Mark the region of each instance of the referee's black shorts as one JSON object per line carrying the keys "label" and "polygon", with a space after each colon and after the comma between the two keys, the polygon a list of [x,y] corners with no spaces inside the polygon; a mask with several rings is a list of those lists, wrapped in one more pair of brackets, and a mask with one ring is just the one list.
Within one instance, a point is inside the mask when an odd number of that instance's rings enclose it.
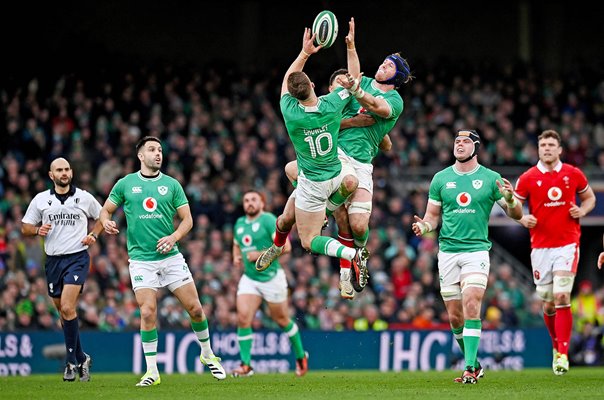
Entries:
{"label": "referee's black shorts", "polygon": [[80,294],[83,288],[83,285],[88,276],[90,265],[90,257],[87,249],[79,252],[65,255],[53,256],[47,256],[45,268],[49,297],[58,298],[61,296],[63,285],[68,284],[81,285]]}

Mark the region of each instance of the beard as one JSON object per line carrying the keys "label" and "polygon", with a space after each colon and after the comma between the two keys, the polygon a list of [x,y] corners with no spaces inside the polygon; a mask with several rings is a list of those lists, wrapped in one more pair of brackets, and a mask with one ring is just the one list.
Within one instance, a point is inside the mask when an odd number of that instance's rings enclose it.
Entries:
{"label": "beard", "polygon": [[73,178],[69,177],[65,180],[60,179],[62,178],[57,178],[53,179],[55,185],[64,188],[70,185]]}
{"label": "beard", "polygon": [[145,166],[149,169],[154,172],[158,172],[161,168],[161,161],[158,166],[154,158],[145,162]]}
{"label": "beard", "polygon": [[252,207],[248,207],[245,211],[247,216],[252,218],[257,216],[259,214],[260,210]]}

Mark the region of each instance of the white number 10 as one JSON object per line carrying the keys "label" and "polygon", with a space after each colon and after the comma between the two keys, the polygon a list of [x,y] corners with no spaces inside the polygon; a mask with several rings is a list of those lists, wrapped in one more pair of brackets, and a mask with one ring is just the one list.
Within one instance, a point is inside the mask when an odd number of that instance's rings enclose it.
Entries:
{"label": "white number 10", "polygon": [[[322,156],[328,153],[332,150],[333,146],[332,137],[328,132],[324,132],[317,136],[314,140],[311,136],[308,136],[303,140],[309,144],[311,157],[316,159],[317,155]],[[323,138],[327,138],[327,147],[325,150],[323,147],[321,141]]]}

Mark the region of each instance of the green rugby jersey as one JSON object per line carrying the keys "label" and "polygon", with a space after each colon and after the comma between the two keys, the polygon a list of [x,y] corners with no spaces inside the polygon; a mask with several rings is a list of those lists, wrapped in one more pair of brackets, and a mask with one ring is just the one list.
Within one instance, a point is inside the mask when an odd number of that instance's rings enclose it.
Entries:
{"label": "green rugby jersey", "polygon": [[127,244],[129,259],[139,261],[155,261],[164,259],[178,253],[178,248],[176,244],[171,251],[165,254],[157,252],[157,241],[162,237],[172,234],[175,230],[173,220],[178,208],[189,204],[181,184],[173,178],[160,172],[159,176],[152,178],[144,178],[139,171],[128,175],[119,180],[112,189],[108,199],[117,206],[123,205],[127,223]]}
{"label": "green rugby jersey", "polygon": [[270,247],[273,243],[273,238],[276,228],[276,216],[268,212],[263,212],[257,218],[250,220],[245,216],[239,217],[234,226],[234,240],[241,250],[244,267],[244,274],[254,281],[265,282],[271,280],[276,274],[279,268],[281,268],[277,258],[267,269],[261,272],[256,271],[255,262],[248,261],[246,255],[251,251],[261,251]]}
{"label": "green rugby jersey", "polygon": [[[389,133],[396,123],[403,111],[404,105],[403,100],[397,90],[393,90],[385,92],[377,88],[375,79],[363,77],[361,82],[361,86],[363,90],[377,98],[383,98],[390,106],[391,112],[387,119],[372,113],[368,113],[376,120],[375,124],[365,127],[355,127],[342,130],[339,137],[339,146],[347,155],[360,162],[369,164],[378,153],[380,144],[385,135]],[[345,117],[351,117],[363,110],[362,107],[354,98],[347,107],[345,111]]]}
{"label": "green rugby jersey", "polygon": [[301,105],[297,99],[286,93],[281,97],[280,106],[287,130],[295,150],[299,169],[307,179],[314,181],[325,181],[338,175],[341,170],[341,163],[337,157],[338,135],[343,109],[350,102],[351,97],[348,91],[342,88],[337,88],[334,92],[318,98],[317,106],[307,107]]}
{"label": "green rugby jersey", "polygon": [[453,166],[447,168],[435,174],[429,188],[429,202],[441,206],[442,225],[439,236],[439,244],[440,250],[450,253],[463,253],[490,250],[492,244],[488,238],[488,225],[490,213],[495,202],[503,197],[499,191],[496,183],[499,179],[502,183],[500,174],[479,164],[473,171],[465,173],[458,172]]}

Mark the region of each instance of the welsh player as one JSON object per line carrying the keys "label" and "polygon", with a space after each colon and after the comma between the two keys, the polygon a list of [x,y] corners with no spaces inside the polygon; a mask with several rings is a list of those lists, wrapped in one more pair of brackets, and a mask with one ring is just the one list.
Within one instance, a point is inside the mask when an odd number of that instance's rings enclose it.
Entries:
{"label": "welsh player", "polygon": [[[276,216],[269,212],[264,211],[265,202],[263,195],[256,191],[249,191],[243,195],[243,206],[245,214],[236,221],[234,228],[233,261],[235,267],[239,268],[243,267],[243,273],[239,282],[237,293],[237,310],[238,322],[237,333],[240,350],[241,366],[232,372],[233,377],[253,376],[254,371],[251,365],[251,351],[253,343],[252,323],[256,312],[262,303],[263,299],[267,302],[270,316],[283,330],[289,336],[296,359],[296,376],[304,376],[308,369],[308,358],[304,350],[297,324],[289,317],[288,304],[288,289],[285,273],[276,259],[264,272],[256,271],[255,262],[263,250],[269,247],[273,242],[276,224]],[[282,254],[291,251],[291,245],[287,240]]]}
{"label": "welsh player", "polygon": [[454,141],[454,156],[456,160],[453,165],[437,173],[430,184],[429,198],[424,219],[415,216],[416,222],[412,224],[413,232],[419,237],[435,229],[442,217],[442,225],[439,235],[438,266],[441,292],[449,317],[452,331],[464,354],[466,367],[461,377],[455,380],[466,384],[474,384],[485,374],[477,359],[482,326],[480,317],[482,300],[486,289],[490,266],[489,251],[492,245],[488,237],[488,228],[489,216],[494,204],[499,204],[508,216],[516,220],[522,218],[522,205],[514,198],[512,184],[495,172],[479,164],[477,158],[480,142],[479,136],[475,130],[459,130]]}
{"label": "welsh player", "polygon": [[324,220],[326,203],[329,209],[333,210],[343,204],[348,196],[357,188],[358,181],[351,168],[341,163],[337,156],[338,133],[344,107],[350,102],[351,98],[348,92],[340,88],[327,95],[319,97],[314,93],[314,85],[302,70],[308,58],[321,49],[313,44],[315,34],[311,35],[310,29],[305,28],[302,50],[286,72],[282,83],[280,104],[286,127],[295,150],[299,168],[299,174],[296,199],[290,198],[285,211],[293,209],[292,217],[286,219],[278,218],[275,238],[273,244],[256,260],[256,270],[261,271],[266,270],[282,252],[290,230],[296,222],[302,245],[306,250],[316,253],[349,260],[360,269],[365,270],[368,255],[365,249],[354,249],[346,247],[334,239],[320,235]]}
{"label": "welsh player", "polygon": [[[580,226],[579,221],[593,209],[596,201],[594,193],[580,169],[560,161],[562,150],[560,135],[556,131],[546,130],[539,135],[538,140],[539,163],[521,175],[516,184],[516,197],[523,202],[528,202],[529,214],[525,215],[519,222],[530,231],[531,243],[531,261],[536,292],[543,301],[544,319],[553,343],[553,357],[552,366],[554,374],[562,375],[569,371],[568,351],[572,330],[571,293],[576,273],[579,258]],[[580,205],[575,204],[577,195],[580,201]]]}
{"label": "welsh player", "polygon": [[[112,189],[100,213],[100,220],[107,234],[114,235],[119,233],[116,222],[110,219],[119,206],[123,206],[127,224],[127,241],[131,282],[141,313],[141,338],[147,366],[147,371],[136,386],[142,387],[159,385],[161,380],[157,365],[158,332],[156,327],[157,313],[157,289],[164,287],[171,291],[187,311],[191,319],[191,326],[199,341],[201,349],[200,361],[207,366],[214,377],[218,379],[226,379],[226,373],[211,349],[208,322],[199,299],[198,293],[185,259],[179,251],[177,243],[189,232],[193,224],[189,204],[183,189],[179,182],[160,171],[163,159],[161,142],[157,137],[145,136],[136,145],[137,156],[141,164],[140,171],[127,175],[118,181]],[[176,213],[181,221],[175,231],[173,221]]]}

